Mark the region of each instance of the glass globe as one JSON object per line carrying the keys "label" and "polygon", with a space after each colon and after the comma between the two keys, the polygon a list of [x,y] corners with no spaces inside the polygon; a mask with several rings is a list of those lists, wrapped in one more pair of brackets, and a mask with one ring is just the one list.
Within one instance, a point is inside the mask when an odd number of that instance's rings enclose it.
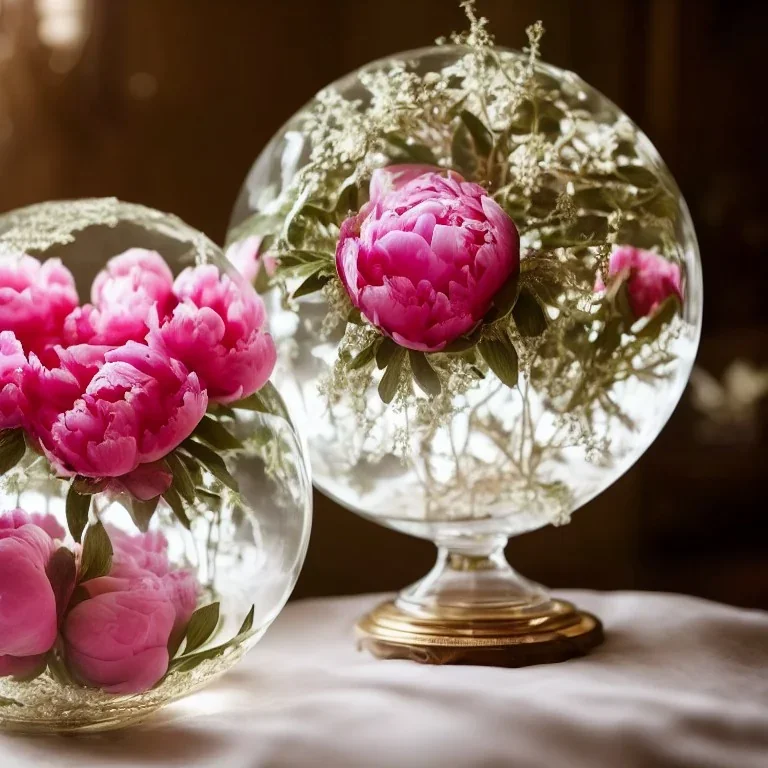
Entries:
{"label": "glass globe", "polygon": [[[16,675],[0,654],[0,658],[0,728],[25,731],[100,730],[121,727],[141,719],[170,702],[204,686],[233,666],[262,636],[289,598],[304,560],[311,523],[311,483],[303,443],[281,398],[269,383],[258,392],[258,410],[209,406],[207,424],[223,425],[229,435],[225,447],[215,438],[187,441],[175,453],[187,469],[180,472],[195,485],[194,495],[184,501],[183,487],[173,496],[164,495],[151,512],[117,486],[80,478],[57,478],[39,447],[21,438],[10,470],[7,450],[0,471],[0,513],[9,521],[15,509],[34,520],[43,520],[55,543],[59,571],[79,571],[70,604],[59,607],[59,636],[50,652],[40,657],[36,666]],[[195,585],[190,611],[197,609],[180,635],[175,627],[168,642],[167,672],[139,692],[114,692],[79,675],[69,621],[80,607],[86,578],[101,567],[92,557],[99,532],[108,531],[113,556],[111,576],[120,555],[123,569],[128,555],[141,548],[142,565],[163,578],[183,577]],[[244,292],[253,291],[227,263],[217,245],[176,217],[136,205],[106,199],[39,204],[0,216],[0,271],[27,255],[45,263],[58,258],[74,277],[81,304],[88,302],[92,281],[112,257],[138,247],[160,253],[175,277],[185,267],[212,263]],[[89,655],[103,660],[107,675],[114,647],[99,635],[85,643]],[[142,680],[144,659],[140,647],[131,663],[131,674]],[[0,433],[5,449],[20,429]],[[47,566],[52,585],[57,584],[53,559]],[[78,481],[85,486],[80,496],[72,491]],[[193,452],[203,457],[196,464]]]}
{"label": "glass globe", "polygon": [[[552,168],[506,205],[520,230],[522,259],[545,249],[557,255],[579,252],[589,268],[582,280],[590,292],[611,243],[664,252],[680,266],[682,309],[662,341],[629,354],[629,336],[617,335],[609,354],[624,354],[621,371],[618,362],[600,381],[597,373],[579,389],[577,364],[558,372],[558,340],[545,340],[521,361],[517,385],[509,387],[487,372],[470,387],[454,391],[448,417],[437,421],[424,415],[432,397],[414,385],[409,397],[394,406],[383,403],[377,388],[383,373],[375,370],[366,386],[350,375],[347,383],[330,384],[346,326],[330,327],[328,293],[318,292],[285,301],[299,280],[269,292],[272,329],[280,351],[275,381],[290,408],[306,427],[316,487],[345,507],[385,526],[435,542],[440,552],[433,572],[398,595],[397,608],[415,615],[476,613],[477,608],[528,611],[550,604],[545,590],[514,573],[502,553],[508,538],[548,525],[567,523],[572,513],[617,480],[651,444],[675,408],[691,371],[701,326],[702,286],[698,248],[688,209],[671,175],[651,143],[620,109],[573,73],[543,64],[530,64],[528,55],[494,48],[501,69],[508,67],[513,79],[530,67],[540,98],[535,106],[496,99],[488,108],[490,123],[517,115],[507,132],[509,173],[517,185],[532,168]],[[386,91],[387,83],[403,83],[401,97],[406,100],[410,75],[420,78],[413,90],[440,82],[449,93],[470,50],[461,46],[439,46],[398,54],[343,77],[286,123],[260,155],[247,178],[233,214],[230,241],[236,249],[246,237],[271,238],[261,252],[278,260],[286,238],[285,223],[296,212],[291,194],[312,160],[319,103],[328,111],[357,100],[356,114],[373,115],[399,97]],[[394,151],[366,158],[374,165],[422,161],[415,155],[428,145],[442,168],[453,168],[450,138],[422,133],[397,139]],[[579,342],[590,356],[601,344],[588,319]],[[591,389],[587,424],[586,410],[567,412],[564,397],[575,408],[587,384]],[[551,327],[557,327],[562,310],[542,299]],[[370,170],[357,176],[363,198]],[[526,121],[537,121],[535,142],[530,134]],[[351,152],[341,137],[336,152]],[[548,226],[555,215],[568,225]],[[602,247],[590,246],[599,231]],[[464,93],[468,105],[477,94]]]}

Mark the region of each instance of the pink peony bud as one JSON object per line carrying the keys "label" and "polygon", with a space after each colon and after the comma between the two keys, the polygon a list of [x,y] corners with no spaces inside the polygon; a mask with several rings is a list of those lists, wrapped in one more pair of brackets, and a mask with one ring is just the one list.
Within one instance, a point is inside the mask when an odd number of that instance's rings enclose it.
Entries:
{"label": "pink peony bud", "polygon": [[161,318],[165,318],[176,302],[172,292],[173,276],[164,259],[156,252],[140,249],[131,249],[111,259],[94,280],[91,293],[92,303],[76,309],[66,318],[65,335],[69,344],[83,343],[118,346],[130,340],[143,341],[148,330],[147,321],[151,310],[155,309]]}
{"label": "pink peony bud", "polygon": [[343,222],[336,254],[337,270],[352,302],[370,322],[403,347],[424,351],[439,351],[456,338],[472,330],[490,309],[494,296],[519,269],[519,236],[512,220],[480,185],[466,182],[456,173],[441,174],[424,166],[396,166],[375,171],[370,184],[371,200],[359,213]]}
{"label": "pink peony bud", "polygon": [[[626,286],[631,309],[637,319],[651,315],[662,302],[670,296],[676,296],[682,304],[683,298],[680,266],[656,253],[628,246],[622,246],[614,250],[609,260],[609,278],[626,271],[627,275]],[[606,287],[599,275],[594,290],[602,290]]]}
{"label": "pink peony bud", "polygon": [[41,442],[54,466],[63,475],[77,474],[97,478],[122,476],[134,471],[140,464],[155,462],[174,450],[194,429],[204,414],[207,406],[207,396],[194,373],[189,374],[181,363],[141,344],[129,341],[125,346],[109,351],[105,356],[105,363],[91,380],[82,396],[67,410],[56,417],[47,434],[41,435]]}
{"label": "pink peony bud", "polygon": [[21,345],[12,331],[1,331],[0,336],[0,430],[17,428],[25,425],[26,399],[22,390],[22,380],[24,372],[29,366]]}
{"label": "pink peony bud", "polygon": [[194,573],[187,569],[171,569],[167,551],[168,543],[161,531],[151,531],[143,534],[131,535],[113,526],[107,526],[114,553],[110,577],[122,579],[134,579],[149,575],[159,577],[167,590],[175,611],[174,632],[178,632],[184,629],[196,607],[200,588]]}
{"label": "pink peony bud", "polygon": [[118,694],[134,694],[149,690],[161,679],[168,669],[169,659],[168,644],[175,621],[176,612],[167,590],[159,578],[149,575],[134,579],[123,579],[104,577],[91,580],[83,584],[90,597],[74,607],[65,620],[62,630],[68,666],[84,684]]}
{"label": "pink peony bud", "polygon": [[74,310],[78,303],[78,297],[73,277],[58,259],[50,259],[42,264],[31,256],[24,255],[9,261],[0,259],[0,329],[12,331],[27,353],[33,351],[39,354],[62,340],[64,321],[68,314]]}
{"label": "pink peony bud", "polygon": [[55,595],[45,569],[56,547],[47,532],[30,522],[30,517],[20,509],[0,514],[0,674],[22,675],[28,673],[33,663],[3,657],[29,657],[44,654],[54,645],[57,632],[57,609]]}
{"label": "pink peony bud", "polygon": [[157,317],[150,320],[151,330],[147,338],[149,345],[180,361],[198,375],[212,402],[229,403],[248,396],[263,386],[271,375],[276,359],[276,349],[272,338],[264,329],[266,317],[262,301],[251,288],[235,282],[211,264],[184,270],[176,279],[174,290],[181,303],[174,310],[170,319],[162,324]]}

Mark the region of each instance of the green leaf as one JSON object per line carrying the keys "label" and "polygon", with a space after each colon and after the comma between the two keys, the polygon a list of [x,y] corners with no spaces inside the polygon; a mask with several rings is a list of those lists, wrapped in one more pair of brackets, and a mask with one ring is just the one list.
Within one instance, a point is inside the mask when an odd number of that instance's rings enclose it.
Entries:
{"label": "green leaf", "polygon": [[615,307],[624,321],[627,327],[631,327],[634,323],[636,319],[630,305],[627,285],[625,280],[622,280],[615,293],[613,301]]}
{"label": "green leaf", "polygon": [[181,656],[172,663],[171,669],[180,672],[187,672],[191,671],[207,660],[218,658],[227,650],[234,645],[234,639],[223,644],[207,650],[188,655]]}
{"label": "green leaf", "polygon": [[72,482],[72,487],[79,495],[94,495],[103,491],[107,484],[105,480],[92,478],[81,476],[76,476]]}
{"label": "green leaf", "polygon": [[441,390],[441,383],[438,375],[431,365],[426,355],[422,352],[409,350],[408,354],[413,375],[417,383],[425,393],[434,396],[440,395]]}
{"label": "green leaf", "polygon": [[553,279],[545,279],[551,275],[541,276],[538,275],[528,283],[528,287],[543,304],[554,307],[558,307],[560,303],[560,298],[564,291],[564,287]]}
{"label": "green leaf", "polygon": [[380,340],[378,339],[373,341],[357,354],[348,366],[349,370],[358,370],[374,360]]}
{"label": "green leaf", "polygon": [[292,249],[278,254],[278,259],[281,267],[289,268],[293,268],[304,265],[324,265],[334,263],[335,255],[329,253],[318,251],[299,249]]}
{"label": "green leaf", "polygon": [[399,384],[402,367],[405,357],[405,349],[397,347],[388,363],[386,370],[378,386],[378,391],[381,399],[384,403],[389,404],[395,396]]}
{"label": "green leaf", "polygon": [[130,498],[130,515],[133,522],[140,531],[146,533],[153,516],[160,500],[160,495],[147,501],[143,501],[135,498]]}
{"label": "green leaf", "polygon": [[193,432],[193,436],[203,440],[214,448],[222,450],[235,450],[243,448],[243,444],[240,440],[230,433],[222,423],[206,415],[202,419],[195,428]]}
{"label": "green leaf", "polygon": [[257,392],[245,398],[230,404],[230,408],[237,410],[246,410],[266,413],[270,413],[270,410],[264,398]]}
{"label": "green leaf", "polygon": [[481,120],[472,113],[467,110],[463,110],[460,114],[460,119],[467,128],[473,140],[475,148],[478,154],[485,156],[489,155],[493,147],[493,137],[490,131]]}
{"label": "green leaf", "polygon": [[24,432],[20,429],[7,429],[0,431],[0,476],[14,468],[22,458],[26,451],[26,445],[24,436]]}
{"label": "green leaf", "polygon": [[675,315],[682,311],[682,306],[677,296],[672,295],[668,297],[656,310],[645,325],[635,334],[638,339],[651,340],[657,338],[663,327],[665,325],[672,321]]}
{"label": "green leaf", "polygon": [[449,354],[462,354],[475,347],[480,339],[483,328],[483,323],[478,323],[476,327],[467,335],[459,337],[445,346],[440,353]]}
{"label": "green leaf", "polygon": [[89,512],[91,501],[90,495],[84,495],[78,492],[73,481],[68,491],[65,504],[66,518],[69,531],[73,538],[77,543],[81,542],[83,532],[88,522]]}
{"label": "green leaf", "polygon": [[258,265],[258,267],[255,279],[253,283],[254,290],[260,295],[265,294],[271,287],[271,280],[269,270],[265,267],[263,262]]}
{"label": "green leaf", "polygon": [[386,136],[387,141],[403,153],[403,159],[430,165],[437,165],[438,161],[431,149],[425,145],[415,142],[409,142],[404,138],[398,134],[391,133]]}
{"label": "green leaf", "polygon": [[98,521],[88,526],[83,543],[80,572],[80,583],[108,575],[112,564],[113,552],[112,546],[106,530],[101,522]]}
{"label": "green leaf", "polygon": [[187,626],[185,635],[186,641],[184,652],[185,655],[198,649],[208,641],[214,632],[219,622],[220,610],[220,604],[216,602],[197,609],[193,614]]}
{"label": "green leaf", "polygon": [[622,329],[623,323],[621,318],[615,317],[607,322],[594,342],[601,358],[609,358],[619,346],[621,342]]}
{"label": "green leaf", "polygon": [[513,309],[518,298],[519,290],[519,273],[515,271],[515,274],[508,278],[493,298],[492,304],[492,308],[487,314],[485,318],[485,322],[494,322],[507,317]]}
{"label": "green leaf", "polygon": [[60,547],[53,554],[46,565],[45,570],[54,595],[58,617],[60,621],[70,598],[77,579],[77,567],[74,553],[66,547]]}
{"label": "green leaf", "polygon": [[399,348],[397,344],[390,338],[383,338],[375,354],[377,367],[381,370],[387,367],[392,358]]}
{"label": "green leaf", "polygon": [[180,446],[191,455],[197,459],[221,482],[235,492],[239,492],[239,487],[237,482],[229,472],[225,463],[221,457],[206,446],[188,437]]}
{"label": "green leaf", "polygon": [[521,290],[512,312],[513,317],[516,325],[521,334],[526,337],[536,337],[542,334],[547,328],[547,319],[544,311],[535,297],[526,287]]}
{"label": "green leaf", "polygon": [[353,180],[344,185],[341,190],[335,208],[336,212],[345,217],[352,212],[357,210],[359,206],[359,191],[356,180]]}
{"label": "green leaf", "polygon": [[0,696],[0,707],[7,707],[11,706],[22,707],[25,706],[18,701],[14,699],[4,696]]}
{"label": "green leaf", "polygon": [[483,339],[478,345],[479,352],[494,374],[507,386],[513,388],[518,384],[518,355],[508,335],[504,334],[502,338]]}
{"label": "green leaf", "polygon": [[316,292],[320,290],[332,279],[332,275],[328,274],[321,274],[314,272],[307,277],[292,294],[292,299],[297,299]]}
{"label": "green leaf", "polygon": [[172,486],[187,503],[193,503],[195,496],[194,487],[194,483],[184,463],[174,451],[166,456],[165,460],[173,476],[173,484]]}
{"label": "green leaf", "polygon": [[201,464],[193,458],[181,452],[176,452],[177,457],[182,460],[192,481],[195,486],[201,485],[203,481]]}
{"label": "green leaf", "polygon": [[619,168],[617,174],[620,178],[638,188],[650,188],[656,186],[659,182],[656,175],[646,167],[638,165],[627,165]]}
{"label": "green leaf", "polygon": [[356,325],[364,325],[364,321],[361,313],[359,309],[353,307],[350,311],[347,317],[347,322]]}
{"label": "green leaf", "polygon": [[452,138],[451,149],[452,166],[468,178],[473,178],[477,176],[480,163],[474,141],[469,130],[463,121],[459,121]]}
{"label": "green leaf", "polygon": [[221,501],[221,495],[217,493],[211,491],[201,486],[197,486],[195,490],[198,496],[206,498],[212,501]]}
{"label": "green leaf", "polygon": [[534,129],[535,116],[535,110],[531,101],[524,101],[519,107],[509,128],[510,133],[520,135],[532,133]]}
{"label": "green leaf", "polygon": [[251,608],[239,630],[236,637],[240,637],[250,632],[253,626],[255,610],[255,605],[251,607]]}
{"label": "green leaf", "polygon": [[169,506],[180,523],[188,530],[191,528],[191,523],[184,508],[184,503],[176,488],[172,486],[163,494],[163,498]]}

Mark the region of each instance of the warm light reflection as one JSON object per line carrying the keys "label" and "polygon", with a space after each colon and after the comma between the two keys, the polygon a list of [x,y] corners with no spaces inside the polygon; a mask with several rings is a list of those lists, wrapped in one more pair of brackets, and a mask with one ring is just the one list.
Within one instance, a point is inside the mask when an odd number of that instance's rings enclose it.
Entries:
{"label": "warm light reflection", "polygon": [[87,0],[35,0],[35,7],[39,18],[38,27],[38,35],[41,42],[46,46],[52,48],[72,48],[80,46],[85,38],[87,33],[85,21]]}

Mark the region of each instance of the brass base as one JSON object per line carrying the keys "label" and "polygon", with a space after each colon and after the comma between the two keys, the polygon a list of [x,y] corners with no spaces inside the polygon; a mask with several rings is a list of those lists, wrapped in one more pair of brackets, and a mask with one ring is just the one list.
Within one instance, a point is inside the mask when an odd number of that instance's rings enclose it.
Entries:
{"label": "brass base", "polygon": [[510,667],[559,662],[588,652],[603,641],[602,623],[593,615],[579,611],[569,602],[553,599],[544,610],[528,612],[518,609],[485,610],[459,618],[434,615],[413,615],[397,607],[394,601],[383,602],[358,622],[356,632],[359,647],[382,659],[405,659],[427,664],[465,664]]}

